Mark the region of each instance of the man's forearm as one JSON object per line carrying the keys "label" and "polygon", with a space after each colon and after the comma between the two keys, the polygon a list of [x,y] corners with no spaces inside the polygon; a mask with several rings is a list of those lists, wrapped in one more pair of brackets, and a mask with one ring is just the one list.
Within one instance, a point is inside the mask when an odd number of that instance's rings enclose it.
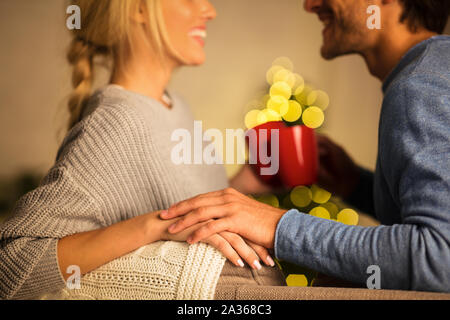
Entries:
{"label": "man's forearm", "polygon": [[336,277],[364,285],[370,276],[367,272],[368,267],[375,265],[381,268],[381,289],[394,289],[450,292],[450,286],[448,268],[450,264],[450,257],[448,244],[445,239],[432,229],[409,224],[365,228],[357,226],[350,226],[300,213],[295,210],[291,210],[283,216],[277,227],[275,242],[275,254],[278,259],[285,260]]}

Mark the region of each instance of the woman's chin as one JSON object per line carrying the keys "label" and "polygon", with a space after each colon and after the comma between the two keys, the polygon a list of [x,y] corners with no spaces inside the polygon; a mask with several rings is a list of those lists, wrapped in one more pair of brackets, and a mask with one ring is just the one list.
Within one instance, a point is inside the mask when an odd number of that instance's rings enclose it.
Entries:
{"label": "woman's chin", "polygon": [[204,56],[202,57],[194,57],[187,60],[186,63],[187,66],[200,66],[204,64],[206,60],[206,57]]}

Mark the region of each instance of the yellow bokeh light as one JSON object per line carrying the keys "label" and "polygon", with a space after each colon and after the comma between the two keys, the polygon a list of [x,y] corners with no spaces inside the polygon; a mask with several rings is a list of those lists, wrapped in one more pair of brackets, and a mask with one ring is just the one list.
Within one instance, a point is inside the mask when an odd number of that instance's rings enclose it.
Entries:
{"label": "yellow bokeh light", "polygon": [[299,74],[295,73],[294,75],[295,79],[295,82],[293,88],[292,86],[292,91],[293,91],[295,95],[295,93],[300,94],[303,90],[305,86],[305,83],[303,77],[302,78]]}
{"label": "yellow bokeh light", "polygon": [[337,215],[339,211],[339,209],[337,205],[331,202],[327,202],[327,203],[321,205],[321,207],[323,207],[328,210],[329,214],[330,212],[331,217],[337,217]]}
{"label": "yellow bokeh light", "polygon": [[312,209],[309,214],[312,216],[319,217],[317,218],[329,219],[327,220],[331,219],[331,216],[327,209],[326,209],[322,207],[317,207],[313,209]]}
{"label": "yellow bokeh light", "polygon": [[313,185],[311,188],[312,196],[312,200],[316,203],[320,204],[324,204],[328,202],[329,201],[331,197],[331,193],[321,188],[316,185]]}
{"label": "yellow bokeh light", "polygon": [[280,66],[290,71],[293,71],[294,67],[292,60],[287,57],[280,57],[276,59],[275,59],[272,64],[274,66]]}
{"label": "yellow bokeh light", "polygon": [[256,122],[257,126],[267,123],[269,120],[268,121],[267,115],[264,111],[260,111],[257,116],[256,118]]}
{"label": "yellow bokeh light", "polygon": [[313,106],[312,105],[319,107],[321,110],[325,111],[328,107],[330,102],[329,97],[327,93],[321,90],[314,90],[309,93],[309,94],[307,98],[307,105]]}
{"label": "yellow bokeh light", "polygon": [[266,120],[266,122],[279,121],[283,120],[282,119],[280,114],[275,111],[271,109],[264,109],[263,111],[262,109],[262,114],[264,114],[265,118],[261,118]]}
{"label": "yellow bokeh light", "polygon": [[314,106],[306,109],[303,113],[302,120],[303,118],[303,123],[308,127],[312,129],[316,129],[320,127],[324,123],[325,117],[323,111],[319,108]]}
{"label": "yellow bokeh light", "polygon": [[274,66],[273,66],[268,70],[266,74],[266,79],[267,81],[271,86],[274,82],[274,77],[276,73],[284,69],[282,66],[276,65]]}
{"label": "yellow bokeh light", "polygon": [[265,195],[257,198],[258,201],[269,205],[274,207],[279,208],[280,206],[279,201],[277,197],[273,195]]}
{"label": "yellow bokeh light", "polygon": [[302,114],[302,106],[296,101],[291,100],[290,99],[289,104],[288,112],[287,112],[283,115],[283,119],[289,122],[294,122],[300,119],[300,118]]}
{"label": "yellow bokeh light", "polygon": [[358,213],[355,211],[351,209],[345,209],[338,213],[337,217],[337,221],[348,225],[358,225],[359,219]]}
{"label": "yellow bokeh light", "polygon": [[271,97],[278,96],[282,96],[287,99],[289,99],[292,95],[292,90],[290,86],[285,82],[283,81],[279,81],[281,82],[276,82],[271,86],[270,91],[270,95]]}
{"label": "yellow bokeh light", "polygon": [[311,203],[312,199],[312,194],[311,190],[307,187],[303,186],[300,186],[293,189],[290,195],[291,202],[296,206],[300,208],[302,208],[306,207]]}
{"label": "yellow bokeh light", "polygon": [[301,91],[299,87],[294,93],[294,95],[296,99],[300,104],[304,105],[308,105],[307,100],[307,99],[309,95],[314,89],[309,85],[304,85],[303,89]]}
{"label": "yellow bokeh light", "polygon": [[267,103],[267,108],[272,110],[276,112],[281,115],[284,115],[289,109],[289,104],[288,99],[282,96],[272,96]]}
{"label": "yellow bokeh light", "polygon": [[260,115],[261,111],[259,110],[252,110],[248,112],[245,117],[245,126],[249,129],[251,129],[259,125],[258,122],[258,116]]}
{"label": "yellow bokeh light", "polygon": [[296,77],[294,75],[291,71],[284,69],[282,69],[277,72],[274,75],[273,79],[274,83],[279,82],[286,82],[291,88],[295,85],[296,81]]}
{"label": "yellow bokeh light", "polygon": [[301,275],[291,274],[286,278],[286,282],[287,286],[292,287],[307,287],[308,285],[308,281],[305,275]]}

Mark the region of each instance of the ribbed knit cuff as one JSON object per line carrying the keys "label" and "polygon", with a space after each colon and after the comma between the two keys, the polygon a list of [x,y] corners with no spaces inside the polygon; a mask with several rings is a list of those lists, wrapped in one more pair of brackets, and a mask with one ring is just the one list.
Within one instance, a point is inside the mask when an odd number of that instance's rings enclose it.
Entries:
{"label": "ribbed knit cuff", "polygon": [[226,260],[224,256],[218,251],[207,244],[199,243],[200,244],[191,245],[186,258],[187,260],[183,270],[176,296],[176,300],[210,300],[214,299],[216,287],[224,265]]}
{"label": "ribbed knit cuff", "polygon": [[53,291],[62,289],[65,285],[65,281],[61,273],[58,262],[57,253],[57,249],[58,239],[49,239],[49,245],[25,282],[14,296],[13,299],[38,299],[44,295]]}

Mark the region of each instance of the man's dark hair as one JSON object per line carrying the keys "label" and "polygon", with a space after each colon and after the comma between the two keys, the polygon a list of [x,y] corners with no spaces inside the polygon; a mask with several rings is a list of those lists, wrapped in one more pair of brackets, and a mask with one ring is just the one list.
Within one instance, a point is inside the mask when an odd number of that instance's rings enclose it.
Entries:
{"label": "man's dark hair", "polygon": [[402,22],[406,22],[411,30],[415,32],[422,27],[430,31],[442,34],[447,23],[450,12],[450,0],[400,0],[404,8],[404,11],[400,20]]}

